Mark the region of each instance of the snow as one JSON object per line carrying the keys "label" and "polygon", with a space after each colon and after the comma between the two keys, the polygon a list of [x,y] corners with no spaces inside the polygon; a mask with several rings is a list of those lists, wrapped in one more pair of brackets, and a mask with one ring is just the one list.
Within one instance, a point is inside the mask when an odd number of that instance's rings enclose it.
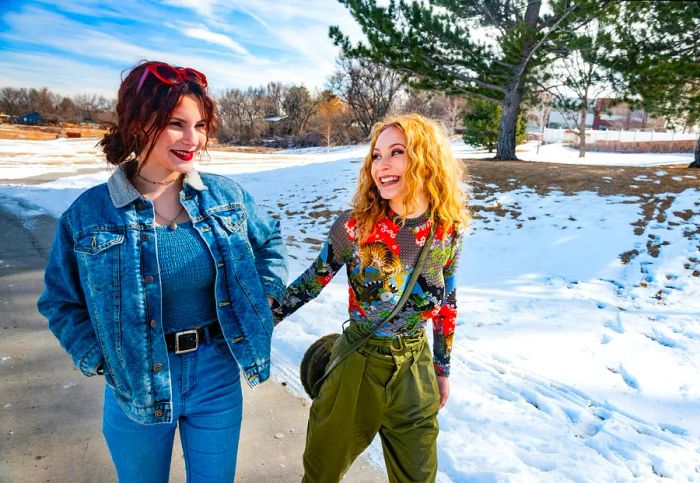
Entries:
{"label": "snow", "polygon": [[[468,234],[458,274],[459,318],[453,350],[450,401],[440,413],[439,481],[467,482],[580,481],[700,481],[700,276],[699,235],[700,214],[698,188],[659,196],[658,202],[670,204],[665,216],[645,222],[642,235],[635,235],[632,223],[645,217],[637,197],[580,192],[569,196],[557,190],[544,195],[527,188],[499,189],[497,185],[475,183],[468,187],[475,196],[473,207],[481,206]],[[279,215],[290,255],[290,277],[295,278],[313,260],[335,216],[334,212],[348,207],[366,146],[325,149],[321,148],[260,154],[215,151],[200,167],[239,180],[266,210]],[[339,329],[348,308],[345,275],[339,275],[319,296],[277,327],[273,342],[273,377],[302,395],[297,366],[305,349],[317,337]],[[28,219],[42,212],[57,217],[85,188],[108,179],[108,169],[31,186],[21,184],[0,186],[0,204]],[[0,142],[3,160],[23,157],[15,176],[56,172],[58,153],[72,155],[59,163],[61,169],[100,168],[90,141]],[[633,155],[588,153],[585,164],[654,165],[689,163],[690,155]],[[518,154],[522,159],[579,162],[576,151],[556,145],[542,146],[538,157],[528,143]],[[373,461],[382,463],[381,447],[376,440],[367,452]],[[484,155],[458,142],[454,150],[471,157]],[[638,250],[628,263],[621,262],[620,253]],[[641,176],[634,179],[642,185],[653,179]],[[648,249],[651,242],[660,247],[657,255]]]}
{"label": "snow", "polygon": [[[554,162],[564,164],[574,164],[604,166],[643,166],[688,165],[693,161],[693,153],[627,153],[587,152],[584,158],[580,158],[578,149],[560,143],[544,144],[539,147],[539,153],[537,152],[538,142],[534,141],[517,146],[516,155],[519,160],[535,162]],[[475,150],[461,141],[454,141],[453,146],[454,151],[461,157],[476,158],[487,158],[495,156],[495,152],[489,153],[482,150]]]}

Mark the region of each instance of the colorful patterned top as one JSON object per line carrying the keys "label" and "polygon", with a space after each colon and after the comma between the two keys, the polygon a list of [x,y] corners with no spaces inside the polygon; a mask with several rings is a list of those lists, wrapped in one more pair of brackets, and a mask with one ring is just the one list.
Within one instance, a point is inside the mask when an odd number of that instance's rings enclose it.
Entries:
{"label": "colorful patterned top", "polygon": [[[346,265],[349,287],[349,318],[370,331],[376,322],[386,317],[400,299],[432,226],[426,215],[407,220],[403,226],[399,217],[394,212],[374,225],[369,235],[359,242],[356,237],[356,221],[349,210],[340,215],[333,225],[319,255],[312,265],[287,288],[282,303],[273,310],[277,323],[318,295],[331,280],[342,266]],[[447,231],[438,225],[430,250],[425,258],[422,271],[405,306],[391,321],[380,326],[374,335],[393,337],[400,335],[410,336],[419,334],[431,318],[433,323],[433,349],[436,374],[449,376],[449,362],[456,319],[456,274],[463,236],[454,227]]]}

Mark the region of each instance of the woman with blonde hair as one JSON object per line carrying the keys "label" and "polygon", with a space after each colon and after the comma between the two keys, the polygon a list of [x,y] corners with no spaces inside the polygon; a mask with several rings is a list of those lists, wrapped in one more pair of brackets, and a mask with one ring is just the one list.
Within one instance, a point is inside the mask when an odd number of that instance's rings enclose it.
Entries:
{"label": "woman with blonde hair", "polygon": [[[449,363],[456,318],[456,273],[464,229],[468,222],[464,194],[460,186],[462,167],[453,157],[445,131],[435,122],[415,114],[387,118],[373,127],[370,148],[360,172],[352,209],[340,215],[333,225],[319,256],[308,269],[287,288],[282,304],[274,312],[277,323],[318,295],[342,266],[346,266],[349,285],[349,325],[333,347],[330,367],[311,408],[304,459],[304,482],[325,482],[339,481],[357,456],[380,434],[390,482],[434,481],[437,470],[438,411],[447,401],[449,393]],[[433,353],[431,358],[424,327],[432,319]]]}

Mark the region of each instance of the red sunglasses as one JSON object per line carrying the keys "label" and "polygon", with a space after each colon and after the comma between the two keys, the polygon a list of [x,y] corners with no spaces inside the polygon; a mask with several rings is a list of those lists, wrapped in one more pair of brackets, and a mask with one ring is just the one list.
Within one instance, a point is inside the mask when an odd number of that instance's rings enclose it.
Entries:
{"label": "red sunglasses", "polygon": [[191,68],[181,68],[172,66],[166,63],[152,63],[147,66],[142,75],[138,84],[136,92],[139,92],[149,73],[153,74],[161,82],[168,85],[176,85],[185,82],[194,82],[206,88],[208,84],[206,77],[203,73]]}

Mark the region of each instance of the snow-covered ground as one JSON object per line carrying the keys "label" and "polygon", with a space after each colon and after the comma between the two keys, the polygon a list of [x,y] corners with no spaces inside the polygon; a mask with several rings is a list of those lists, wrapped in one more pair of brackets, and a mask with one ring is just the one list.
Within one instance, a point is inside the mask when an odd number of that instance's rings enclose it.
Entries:
{"label": "snow-covered ground", "polygon": [[[537,141],[517,146],[516,152],[517,158],[524,161],[541,162],[553,162],[567,164],[573,164],[607,166],[650,166],[673,165],[689,165],[693,160],[693,153],[623,153],[587,152],[585,158],[580,158],[578,149],[560,143],[544,144],[538,147]],[[453,145],[456,155],[466,158],[484,158],[493,157],[495,153],[487,153],[481,150],[477,151],[457,140]]]}
{"label": "snow-covered ground", "polygon": [[[544,196],[528,188],[510,188],[474,180],[470,187],[480,216],[471,226],[458,273],[459,319],[453,351],[450,401],[440,413],[439,481],[468,482],[574,481],[579,482],[638,481],[700,481],[700,211],[700,188],[660,196],[666,215],[646,218],[638,196],[601,196],[588,191],[570,195],[555,191]],[[366,146],[332,149],[311,149],[263,155],[217,152],[200,169],[230,176],[243,184],[267,210],[280,216],[289,251],[291,277],[296,277],[314,258],[338,210],[347,208]],[[340,274],[321,295],[277,327],[273,343],[273,379],[286,381],[293,392],[303,393],[296,373],[305,348],[320,335],[338,330],[347,309],[346,280]],[[107,179],[109,171],[73,176],[45,184],[0,186],[0,204],[23,215],[29,224],[34,213],[60,214],[82,190]],[[23,159],[24,176],[55,171],[57,148],[46,147],[50,142],[98,167],[102,162],[86,141],[17,142],[15,153]],[[648,165],[651,157],[608,154],[599,164]],[[577,152],[553,145],[548,161],[577,159]],[[5,173],[9,141],[0,142],[1,179]],[[376,440],[368,454],[380,463],[381,450]],[[638,253],[623,264],[619,255],[634,250]],[[673,164],[690,162],[690,156],[681,155]],[[669,155],[655,155],[658,164],[665,164]],[[471,149],[457,142],[454,151],[465,152]],[[629,183],[645,184],[644,176]],[[683,176],[695,176],[694,172],[677,172]]]}

